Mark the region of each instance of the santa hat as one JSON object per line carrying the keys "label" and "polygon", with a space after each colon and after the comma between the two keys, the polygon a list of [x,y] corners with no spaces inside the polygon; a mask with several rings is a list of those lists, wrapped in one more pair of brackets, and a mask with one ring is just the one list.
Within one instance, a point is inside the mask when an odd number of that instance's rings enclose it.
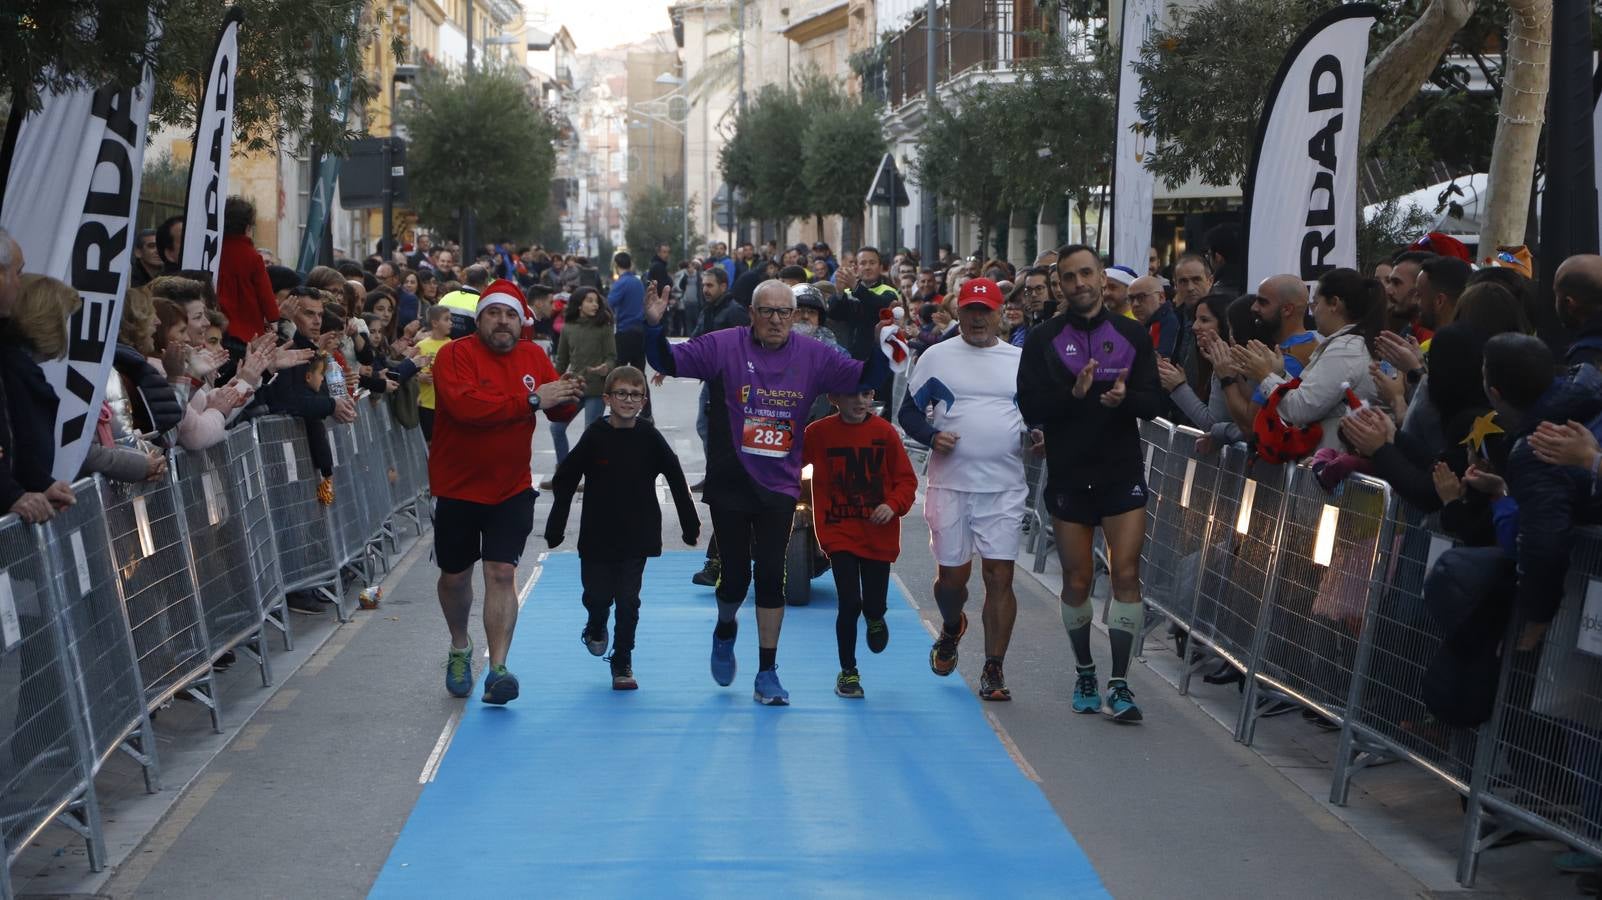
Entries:
{"label": "santa hat", "polygon": [[517,312],[524,325],[532,325],[534,321],[531,311],[527,305],[524,295],[515,283],[506,279],[497,279],[484,288],[479,297],[475,311],[475,317],[481,316],[489,306],[500,305],[510,308]]}
{"label": "santa hat", "polygon": [[1472,263],[1473,259],[1466,246],[1460,241],[1450,236],[1440,232],[1430,232],[1409,246],[1409,251],[1421,251],[1432,252],[1442,256],[1454,257]]}

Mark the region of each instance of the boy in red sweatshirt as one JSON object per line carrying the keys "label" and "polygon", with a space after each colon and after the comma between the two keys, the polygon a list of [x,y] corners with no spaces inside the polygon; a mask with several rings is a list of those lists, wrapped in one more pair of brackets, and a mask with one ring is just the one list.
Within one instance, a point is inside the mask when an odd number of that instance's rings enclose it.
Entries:
{"label": "boy in red sweatshirt", "polygon": [[804,435],[805,460],[812,470],[811,488],[815,527],[820,546],[830,558],[839,600],[836,629],[840,666],[835,691],[839,697],[859,699],[864,696],[856,666],[856,624],[859,614],[867,619],[867,647],[876,654],[886,647],[889,635],[885,619],[890,569],[900,550],[899,518],[907,513],[915,501],[917,478],[897,432],[887,420],[872,414],[874,391],[868,388],[853,394],[830,394],[829,399],[839,412],[811,424]]}

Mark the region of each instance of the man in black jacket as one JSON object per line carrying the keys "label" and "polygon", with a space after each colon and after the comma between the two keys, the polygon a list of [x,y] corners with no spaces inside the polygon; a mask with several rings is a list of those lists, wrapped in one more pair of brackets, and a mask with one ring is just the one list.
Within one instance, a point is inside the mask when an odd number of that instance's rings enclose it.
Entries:
{"label": "man in black jacket", "polygon": [[1571,420],[1589,424],[1602,414],[1602,373],[1590,365],[1579,365],[1553,380],[1554,357],[1545,343],[1536,337],[1506,332],[1487,341],[1484,354],[1485,391],[1498,415],[1498,423],[1516,438],[1506,466],[1506,489],[1518,506],[1516,607],[1525,624],[1516,648],[1523,651],[1535,648],[1561,603],[1573,547],[1575,526],[1602,522],[1602,506],[1592,474],[1580,468],[1553,465],[1540,461],[1527,438],[1543,422],[1565,423]]}
{"label": "man in black jacket", "polygon": [[667,294],[671,291],[672,283],[669,267],[669,255],[672,249],[666,244],[660,244],[655,248],[655,253],[647,273],[647,281],[655,283],[660,293]]}
{"label": "man in black jacket", "polygon": [[1554,291],[1558,317],[1565,327],[1576,337],[1564,357],[1567,365],[1586,363],[1602,368],[1602,255],[1583,254],[1570,257],[1560,265],[1555,277]]}
{"label": "man in black jacket", "polygon": [[[840,294],[829,302],[827,319],[838,324],[835,329],[838,338],[854,358],[865,362],[878,352],[875,339],[881,310],[897,305],[900,299],[897,292],[884,276],[882,256],[875,247],[862,247],[853,260],[847,256],[835,275]],[[881,391],[881,396],[889,396],[888,391]]]}

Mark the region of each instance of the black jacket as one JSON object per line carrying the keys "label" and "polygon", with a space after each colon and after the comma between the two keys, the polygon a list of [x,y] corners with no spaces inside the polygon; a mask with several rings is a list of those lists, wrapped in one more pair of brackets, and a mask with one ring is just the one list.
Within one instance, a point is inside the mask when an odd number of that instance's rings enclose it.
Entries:
{"label": "black jacket", "polygon": [[647,272],[647,281],[655,283],[659,291],[665,296],[671,291],[672,283],[667,262],[654,256]]}
{"label": "black jacket", "polygon": [[649,420],[639,418],[633,428],[614,428],[609,416],[588,427],[576,445],[559,466],[553,479],[554,504],[545,528],[546,539],[553,548],[562,541],[573,496],[582,477],[586,489],[577,550],[587,559],[619,560],[661,556],[661,509],[656,497],[656,478],[664,475],[673,496],[684,541],[692,545],[699,538],[700,522],[679,461],[664,437]]}
{"label": "black jacket", "polygon": [[837,337],[853,358],[866,361],[879,352],[876,345],[880,310],[899,304],[899,294],[884,280],[872,285],[859,281],[852,291],[839,294],[828,301],[827,320],[844,324],[844,328],[836,329]]}
{"label": "black jacket", "polygon": [[171,385],[147,360],[137,348],[118,342],[112,363],[115,371],[124,379],[133,408],[134,425],[143,433],[165,434],[178,426],[183,416],[183,410]]}
{"label": "black jacket", "polygon": [[[262,391],[271,412],[284,413],[310,419],[323,419],[333,414],[335,401],[325,392],[313,389],[307,382],[307,377],[315,360],[278,372]],[[298,331],[291,345],[293,349],[316,349],[314,344]]]}
{"label": "black jacket", "polygon": [[702,305],[698,321],[691,336],[695,337],[732,327],[749,326],[751,322],[749,311],[726,293],[716,304],[708,303]]}
{"label": "black jacket", "polygon": [[1586,364],[1602,369],[1602,316],[1599,316],[1584,324],[1565,355],[1565,363],[1570,366]]}
{"label": "black jacket", "polygon": [[55,448],[54,431],[59,403],[57,395],[27,347],[20,344],[7,343],[0,346],[0,375],[5,381],[4,399],[11,428],[11,442],[4,448],[15,480],[26,491],[42,492],[54,482],[52,474]]}
{"label": "black jacket", "polygon": [[1579,468],[1548,465],[1537,459],[1526,438],[1543,421],[1563,423],[1571,419],[1592,425],[1602,413],[1602,372],[1590,365],[1580,365],[1559,377],[1524,417],[1508,460],[1506,479],[1510,494],[1518,504],[1519,516],[1517,549],[1518,583],[1516,603],[1527,621],[1550,622],[1560,603],[1570,563],[1576,525],[1602,523],[1602,509],[1591,474]]}

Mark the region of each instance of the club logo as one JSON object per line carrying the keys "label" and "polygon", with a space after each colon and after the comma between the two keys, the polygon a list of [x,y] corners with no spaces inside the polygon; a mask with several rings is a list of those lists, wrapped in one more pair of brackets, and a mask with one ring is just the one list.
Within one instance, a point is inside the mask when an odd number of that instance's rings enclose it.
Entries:
{"label": "club logo", "polygon": [[1111,354],[1114,346],[1110,340],[1102,342],[1101,349],[1104,354]]}
{"label": "club logo", "polygon": [[526,389],[531,393],[535,391],[537,387],[537,380],[530,374],[525,374],[523,377],[523,383]]}

